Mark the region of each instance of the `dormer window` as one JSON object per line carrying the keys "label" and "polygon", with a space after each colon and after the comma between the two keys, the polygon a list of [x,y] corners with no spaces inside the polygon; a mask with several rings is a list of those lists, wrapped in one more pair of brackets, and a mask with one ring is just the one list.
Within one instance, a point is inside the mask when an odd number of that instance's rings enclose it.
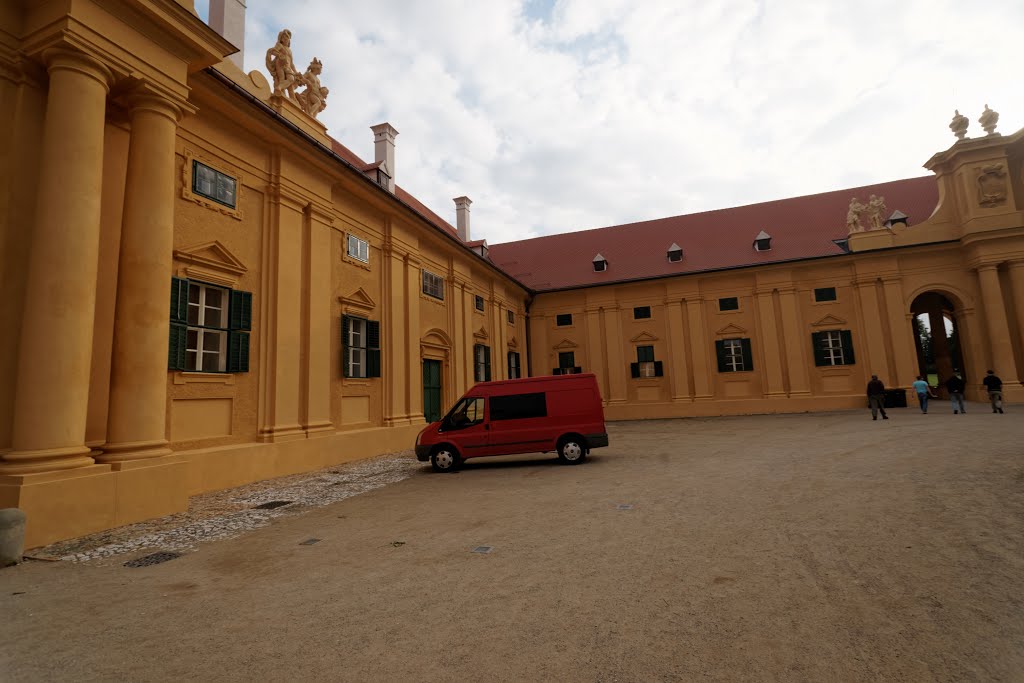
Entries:
{"label": "dormer window", "polygon": [[376,180],[379,185],[384,188],[388,190],[391,178],[392,177],[380,168],[378,168],[376,172]]}
{"label": "dormer window", "polygon": [[669,247],[667,253],[667,257],[669,262],[681,262],[683,258],[683,253],[681,248],[678,244],[674,243]]}
{"label": "dormer window", "polygon": [[766,251],[771,250],[771,236],[762,230],[759,233],[755,239],[753,246],[756,251]]}
{"label": "dormer window", "polygon": [[595,272],[602,272],[607,270],[608,263],[606,259],[599,253],[593,258],[593,267]]}

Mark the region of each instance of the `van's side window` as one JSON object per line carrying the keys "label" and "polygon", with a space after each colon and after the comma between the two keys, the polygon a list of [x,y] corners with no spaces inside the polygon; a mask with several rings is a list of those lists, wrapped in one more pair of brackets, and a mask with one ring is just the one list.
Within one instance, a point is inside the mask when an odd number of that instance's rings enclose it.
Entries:
{"label": "van's side window", "polygon": [[542,392],[537,393],[501,396],[491,396],[491,420],[503,420],[547,417],[546,402],[546,395]]}
{"label": "van's side window", "polygon": [[448,420],[448,427],[459,429],[482,423],[484,416],[484,398],[464,398],[452,411]]}

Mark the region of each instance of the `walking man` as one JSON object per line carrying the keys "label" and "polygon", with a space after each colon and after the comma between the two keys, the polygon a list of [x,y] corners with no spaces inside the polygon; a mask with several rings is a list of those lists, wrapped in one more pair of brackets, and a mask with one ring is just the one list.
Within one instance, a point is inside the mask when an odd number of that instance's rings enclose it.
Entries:
{"label": "walking man", "polygon": [[885,388],[883,382],[878,379],[877,375],[872,375],[871,380],[867,385],[867,395],[873,420],[877,420],[878,413],[881,412],[882,418],[887,421],[888,418],[884,409],[884,396]]}
{"label": "walking man", "polygon": [[987,389],[991,404],[993,413],[1003,413],[1002,400],[1002,381],[999,377],[995,375],[993,370],[988,370],[983,382]]}
{"label": "walking man", "polygon": [[958,375],[954,374],[946,382],[946,386],[953,409],[954,414],[962,413],[966,414],[964,399],[965,382]]}
{"label": "walking man", "polygon": [[917,376],[917,380],[912,383],[912,386],[917,395],[920,407],[923,414],[927,414],[928,410],[928,403],[929,397],[933,397],[930,386],[927,381],[924,380],[923,376]]}

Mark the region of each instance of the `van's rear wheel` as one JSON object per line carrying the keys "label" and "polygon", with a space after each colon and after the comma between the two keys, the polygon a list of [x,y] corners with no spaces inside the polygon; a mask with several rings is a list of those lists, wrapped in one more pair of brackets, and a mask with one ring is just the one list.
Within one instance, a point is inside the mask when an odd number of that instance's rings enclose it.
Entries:
{"label": "van's rear wheel", "polygon": [[457,452],[454,448],[447,446],[441,446],[434,450],[430,457],[431,464],[434,471],[442,473],[455,471],[458,467],[460,462],[460,458]]}
{"label": "van's rear wheel", "polygon": [[564,463],[573,465],[581,463],[586,455],[586,447],[582,439],[574,435],[561,438],[558,447],[558,452],[560,460]]}

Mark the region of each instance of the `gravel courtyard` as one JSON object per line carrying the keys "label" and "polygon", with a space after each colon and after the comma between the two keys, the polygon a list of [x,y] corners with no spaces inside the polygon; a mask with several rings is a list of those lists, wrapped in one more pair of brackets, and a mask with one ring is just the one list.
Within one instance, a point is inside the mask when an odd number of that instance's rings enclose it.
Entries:
{"label": "gravel courtyard", "polygon": [[[471,462],[458,474],[438,475],[406,453],[207,498],[189,515],[41,550],[38,555],[75,561],[32,561],[0,572],[0,680],[395,680],[444,681],[506,680],[652,681],[675,680],[1023,680],[1024,667],[1024,408],[1013,406],[999,416],[976,404],[959,417],[937,404],[929,415],[894,408],[891,421],[872,422],[866,411],[823,414],[670,420],[609,424],[612,447],[595,451],[583,466],[562,466],[546,455]],[[163,564],[130,569],[124,562],[161,548],[184,553]],[[303,505],[252,517],[245,511],[285,494]],[[303,493],[303,487],[349,487],[332,498]],[[226,515],[231,533],[201,531]]]}

